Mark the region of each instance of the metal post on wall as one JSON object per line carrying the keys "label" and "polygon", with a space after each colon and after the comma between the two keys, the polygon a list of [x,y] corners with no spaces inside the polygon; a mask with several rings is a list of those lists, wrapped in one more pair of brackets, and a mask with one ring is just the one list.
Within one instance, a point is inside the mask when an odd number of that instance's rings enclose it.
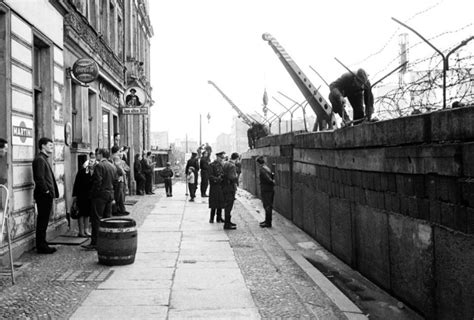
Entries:
{"label": "metal post on wall", "polygon": [[443,89],[442,87],[443,93],[443,109],[447,108],[446,107],[446,74],[449,67],[449,59],[450,55],[463,46],[465,46],[469,42],[474,39],[474,36],[472,36],[467,39],[463,41],[457,46],[450,51],[447,55],[444,55],[442,51],[437,48],[430,42],[419,33],[415,30],[397,19],[392,17],[391,19],[408,29],[417,35],[440,55],[443,61]]}
{"label": "metal post on wall", "polygon": [[8,208],[9,210],[9,191],[7,187],[3,185],[0,185],[0,190],[4,191],[5,192],[0,192],[1,198],[2,201],[3,199],[3,194],[5,194],[5,200],[3,210],[3,214],[1,230],[0,237],[0,244],[3,237],[4,227],[6,227],[7,235],[8,248],[9,252],[10,263],[12,283],[13,285],[15,284],[14,269],[12,250],[11,245],[11,241],[9,221],[10,218]]}

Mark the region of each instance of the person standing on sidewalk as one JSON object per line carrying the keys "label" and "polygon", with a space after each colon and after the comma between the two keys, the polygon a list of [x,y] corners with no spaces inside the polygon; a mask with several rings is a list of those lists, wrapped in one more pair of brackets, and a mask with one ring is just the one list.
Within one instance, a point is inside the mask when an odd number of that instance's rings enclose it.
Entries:
{"label": "person standing on sidewalk", "polygon": [[48,160],[54,149],[54,142],[49,138],[43,137],[38,140],[38,146],[40,151],[32,163],[35,186],[34,193],[34,198],[36,202],[38,214],[37,216],[36,235],[36,249],[38,253],[44,253],[49,254],[54,253],[56,249],[48,246],[46,239],[46,232],[53,204],[53,199],[58,198],[59,194],[58,188],[52,168]]}
{"label": "person standing on sidewalk", "polygon": [[78,237],[86,237],[90,235],[87,231],[89,227],[89,220],[91,212],[91,201],[89,192],[92,184],[92,177],[94,169],[96,163],[95,154],[91,151],[89,155],[89,160],[86,161],[80,169],[77,174],[74,182],[72,196],[73,206],[77,206],[78,210],[79,210],[78,225],[79,230]]}
{"label": "person standing on sidewalk", "polygon": [[225,152],[216,153],[216,159],[210,164],[209,173],[209,179],[210,185],[209,198],[210,218],[209,222],[212,223],[214,222],[214,218],[216,215],[216,220],[218,223],[223,222],[222,217],[222,210],[225,206],[223,190],[222,188],[224,173],[223,169],[224,163]]}
{"label": "person standing on sidewalk", "polygon": [[121,160],[119,155],[114,155],[112,158],[112,162],[115,167],[117,174],[117,180],[114,184],[114,195],[115,203],[112,207],[112,214],[115,216],[123,216],[131,214],[126,211],[125,204],[125,193],[126,173],[123,167],[123,161]]}
{"label": "person standing on sidewalk", "polygon": [[174,175],[173,171],[171,168],[171,163],[169,162],[166,163],[166,168],[161,171],[160,174],[163,178],[164,179],[165,189],[167,197],[172,197],[172,178]]}
{"label": "person standing on sidewalk", "polygon": [[8,142],[5,138],[0,138],[0,184],[2,184],[6,185],[8,176],[8,164],[7,160]]}
{"label": "person standing on sidewalk", "polygon": [[142,169],[142,156],[140,153],[136,153],[138,154],[135,154],[134,167],[134,175],[136,183],[136,194],[139,195],[144,195],[145,193],[145,183],[146,179]]}
{"label": "person standing on sidewalk", "polygon": [[190,200],[188,201],[194,202],[195,194],[196,190],[195,175],[194,171],[194,167],[189,167],[188,170],[186,179],[187,181],[190,194]]}
{"label": "person standing on sidewalk", "polygon": [[189,171],[189,167],[193,167],[194,169],[195,181],[196,189],[197,187],[198,180],[199,166],[199,160],[196,152],[192,152],[191,157],[187,162],[185,169],[185,172],[188,173]]}
{"label": "person standing on sidewalk", "polygon": [[117,180],[117,174],[115,166],[107,160],[110,155],[108,149],[101,148],[96,150],[96,156],[98,163],[95,168],[92,178],[92,185],[90,193],[91,197],[91,222],[92,226],[91,243],[88,245],[83,247],[89,250],[95,250],[96,248],[100,219],[111,217],[112,209],[112,205],[114,201],[114,184]]}
{"label": "person standing on sidewalk", "polygon": [[223,169],[224,174],[223,183],[223,190],[225,206],[224,229],[236,229],[236,224],[231,222],[231,212],[233,208],[234,200],[235,200],[238,178],[236,167],[236,162],[239,156],[235,151],[231,156],[230,160],[225,163]]}
{"label": "person standing on sidewalk", "polygon": [[265,212],[265,221],[260,223],[260,227],[265,228],[272,228],[272,213],[273,209],[274,189],[275,182],[274,179],[274,175],[270,169],[265,163],[265,160],[263,156],[257,157],[257,162],[259,166],[259,174],[260,186],[262,201]]}
{"label": "person standing on sidewalk", "polygon": [[148,151],[141,161],[142,166],[142,170],[145,176],[145,194],[150,195],[154,194],[153,189],[153,182],[152,178],[154,170],[154,165],[152,159],[152,155],[151,151]]}
{"label": "person standing on sidewalk", "polygon": [[201,197],[209,197],[206,193],[209,183],[209,167],[210,163],[209,154],[207,151],[204,151],[202,157],[200,161],[201,180],[200,189],[201,193]]}

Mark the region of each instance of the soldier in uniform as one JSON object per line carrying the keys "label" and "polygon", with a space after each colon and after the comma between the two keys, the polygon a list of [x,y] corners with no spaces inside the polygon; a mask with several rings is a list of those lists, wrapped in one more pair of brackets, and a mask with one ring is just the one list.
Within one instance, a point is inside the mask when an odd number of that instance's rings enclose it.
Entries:
{"label": "soldier in uniform", "polygon": [[222,217],[222,210],[225,206],[223,190],[222,185],[223,185],[224,171],[224,162],[225,152],[216,153],[216,159],[210,164],[209,169],[209,179],[210,185],[209,198],[210,218],[209,222],[212,223],[214,222],[214,217],[217,216],[217,222],[223,222]]}
{"label": "soldier in uniform", "polygon": [[265,228],[272,228],[272,213],[273,209],[274,187],[275,183],[274,179],[274,175],[270,169],[265,163],[264,156],[257,157],[257,162],[259,166],[259,174],[260,186],[262,201],[265,212],[265,221],[260,223],[260,227]]}
{"label": "soldier in uniform", "polygon": [[231,213],[236,193],[238,178],[236,166],[236,162],[239,156],[238,153],[233,152],[231,156],[230,160],[225,163],[223,169],[224,173],[223,186],[223,190],[225,206],[225,214],[224,229],[236,229],[236,224],[231,222]]}

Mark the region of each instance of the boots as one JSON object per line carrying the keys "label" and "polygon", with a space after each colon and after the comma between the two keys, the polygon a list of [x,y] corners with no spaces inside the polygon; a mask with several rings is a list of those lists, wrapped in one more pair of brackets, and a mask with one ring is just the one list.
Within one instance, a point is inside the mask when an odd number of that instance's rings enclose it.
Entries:
{"label": "boots", "polygon": [[224,221],[222,218],[222,213],[223,212],[219,211],[218,210],[217,215],[216,221],[219,223],[223,223]]}
{"label": "boots", "polygon": [[215,211],[212,209],[211,208],[210,217],[209,223],[214,223]]}
{"label": "boots", "polygon": [[263,228],[271,228],[272,226],[272,208],[270,207],[265,209],[265,221],[262,222],[258,225]]}

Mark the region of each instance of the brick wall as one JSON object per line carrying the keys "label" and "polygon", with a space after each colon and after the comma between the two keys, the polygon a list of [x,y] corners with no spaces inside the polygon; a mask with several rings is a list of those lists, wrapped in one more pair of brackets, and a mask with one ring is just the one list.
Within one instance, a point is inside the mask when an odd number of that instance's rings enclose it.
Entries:
{"label": "brick wall", "polygon": [[474,108],[470,107],[436,112],[345,128],[332,132],[305,133],[301,132],[263,138],[258,141],[257,148],[243,155],[243,187],[258,196],[258,178],[256,174],[255,157],[265,154],[269,164],[274,163],[276,172],[275,209],[345,262],[428,318],[443,319],[466,319],[474,316],[474,203]]}

